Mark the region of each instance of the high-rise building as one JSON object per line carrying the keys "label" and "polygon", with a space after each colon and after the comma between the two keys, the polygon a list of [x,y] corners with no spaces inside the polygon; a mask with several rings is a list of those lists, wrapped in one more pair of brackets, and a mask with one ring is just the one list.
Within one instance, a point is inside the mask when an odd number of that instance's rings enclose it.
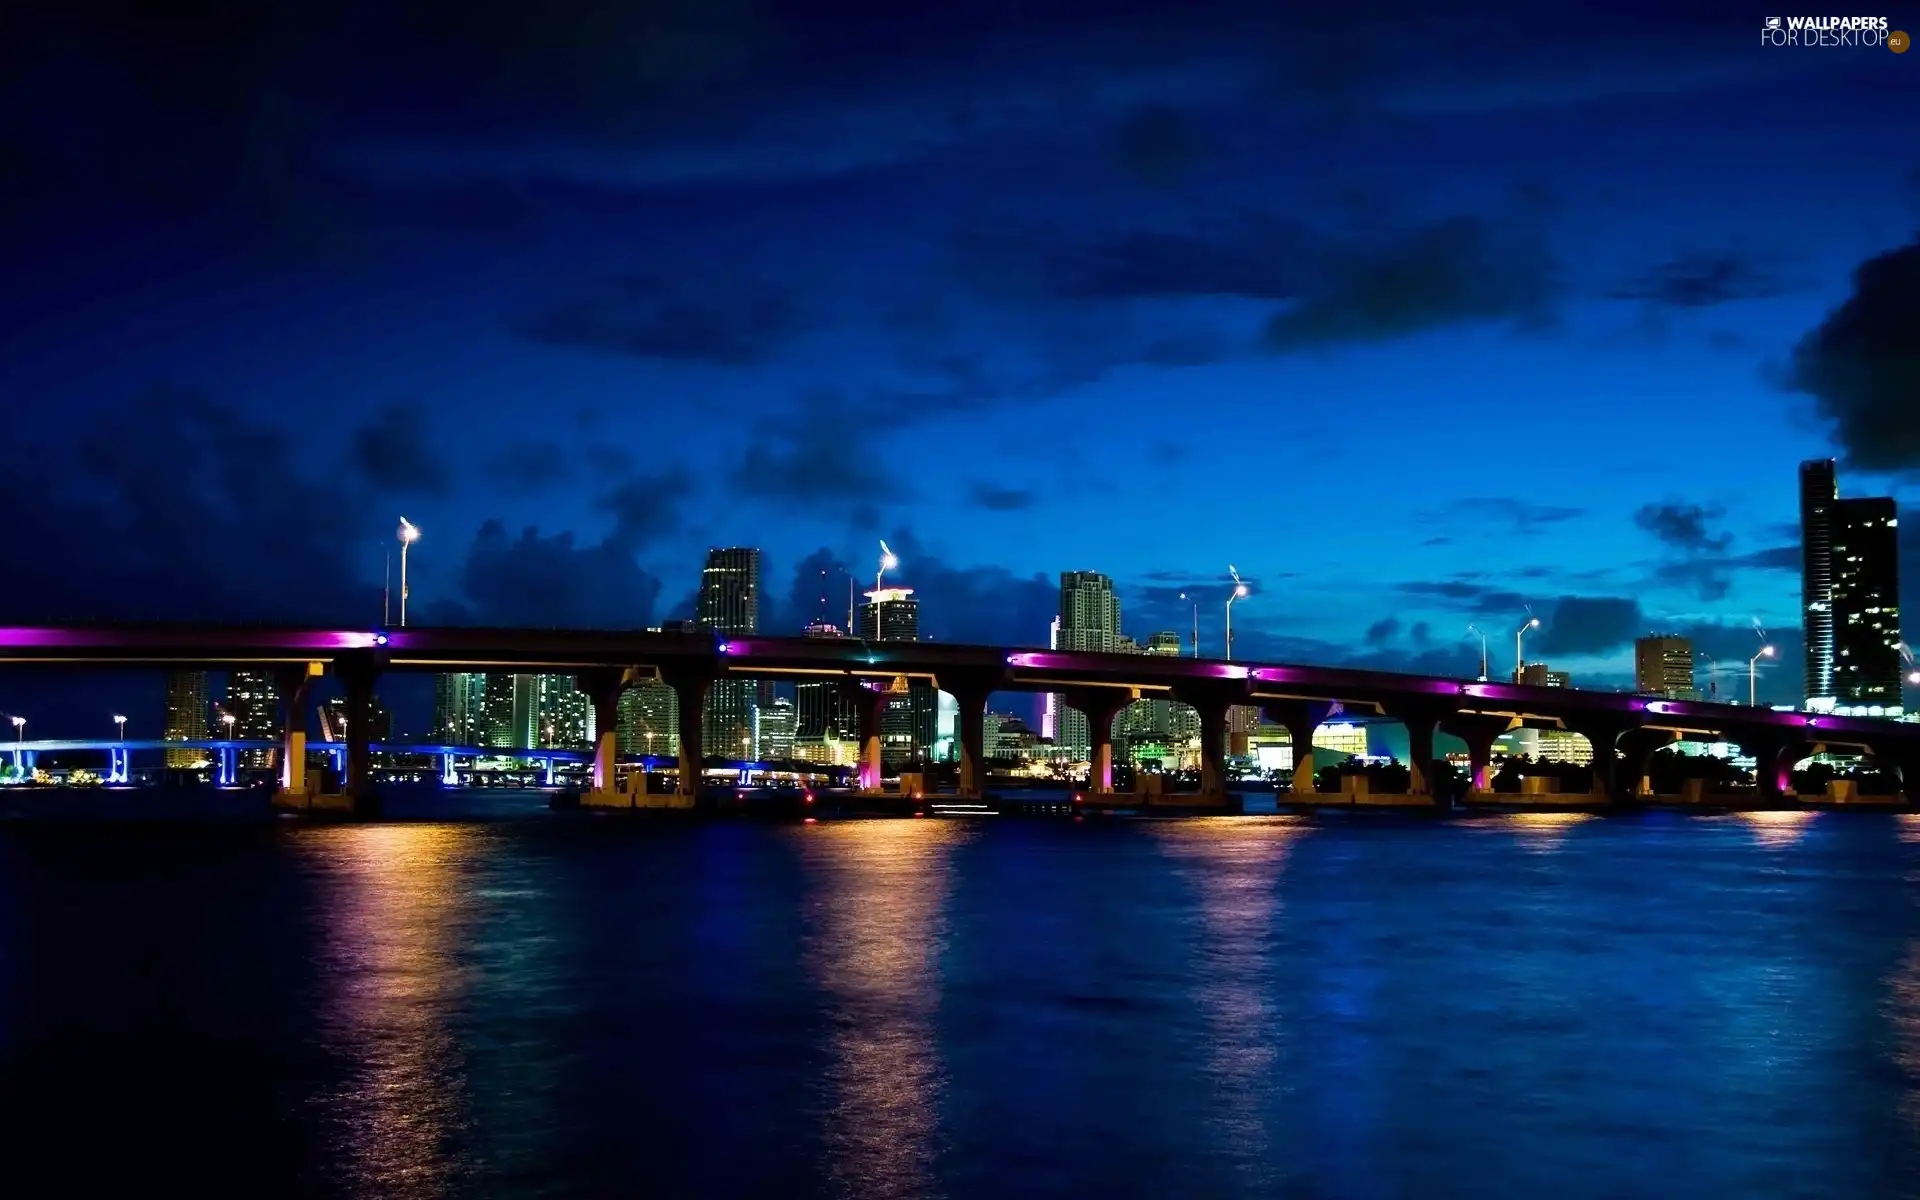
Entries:
{"label": "high-rise building", "polygon": [[[242,740],[264,740],[278,743],[281,736],[277,684],[271,671],[234,670],[229,672],[226,711],[234,716],[233,737]],[[270,749],[244,751],[239,761],[243,767],[264,769],[274,765],[276,751]]]}
{"label": "high-rise building", "polygon": [[538,745],[544,748],[580,749],[591,746],[595,736],[595,714],[589,697],[579,690],[574,676],[566,674],[536,676],[538,720]]}
{"label": "high-rise building", "polygon": [[[905,689],[890,701],[882,716],[883,764],[889,768],[928,761],[937,736],[938,705],[936,689],[925,680],[909,680]],[[856,614],[858,637],[871,642],[918,641],[918,603],[911,588],[889,587],[865,593],[866,602]]]}
{"label": "high-rise building", "polygon": [[[847,702],[842,686],[836,682],[801,682],[795,687],[796,739],[811,741],[825,739],[830,735],[837,739],[850,738],[857,736],[857,714],[853,706]],[[846,636],[838,627],[824,621],[815,621],[805,628],[802,636],[810,638],[840,639]]]}
{"label": "high-rise building", "polygon": [[1635,644],[1635,692],[1644,695],[1656,695],[1679,699],[1691,698],[1697,694],[1695,684],[1695,653],[1690,639],[1676,635],[1654,635],[1638,639]]}
{"label": "high-rise building", "polygon": [[473,672],[442,673],[435,678],[435,701],[434,724],[430,742],[452,745],[476,746],[485,744],[485,674]]}
{"label": "high-rise building", "polygon": [[1517,682],[1527,686],[1570,688],[1570,676],[1568,672],[1551,670],[1547,663],[1527,663],[1524,667]]}
{"label": "high-rise building", "polygon": [[[697,601],[697,619],[700,627],[721,635],[757,632],[760,594],[761,554],[757,549],[734,547],[708,550]],[[752,679],[721,678],[710,687],[701,719],[705,753],[732,759],[750,756],[758,687]]]}
{"label": "high-rise building", "polygon": [[491,748],[506,750],[529,749],[540,745],[539,675],[488,672],[483,683],[484,744]]}
{"label": "high-rise building", "polygon": [[[169,741],[197,741],[209,737],[209,705],[208,674],[204,671],[177,671],[167,676],[166,715],[163,738]],[[180,749],[166,751],[166,765],[170,768],[194,768],[208,762],[208,753],[200,749]]]}
{"label": "high-rise building", "polygon": [[619,707],[618,751],[623,755],[635,754],[649,756],[670,757],[678,754],[678,695],[670,685],[656,681],[635,685],[622,694]]}
{"label": "high-rise building", "polygon": [[796,717],[795,707],[792,701],[781,696],[756,712],[755,758],[761,761],[784,762],[792,759],[794,750]]}
{"label": "high-rise building", "polygon": [[[346,742],[349,723],[348,705],[345,698],[336,697],[319,706],[320,732],[323,742]],[[383,743],[392,739],[393,714],[380,703],[376,696],[369,703],[369,742]]]}
{"label": "high-rise building", "polygon": [[1863,711],[1868,715],[1899,715],[1902,710],[1902,678],[1897,511],[1892,498],[1839,499],[1835,507],[1832,530],[1834,655],[1833,684],[1837,709]]}
{"label": "high-rise building", "polygon": [[1833,680],[1835,637],[1832,590],[1833,582],[1832,517],[1839,496],[1834,459],[1804,461],[1799,467],[1799,495],[1802,547],[1802,602],[1805,655],[1804,691],[1809,707],[1830,708],[1835,695]]}
{"label": "high-rise building", "polygon": [[1902,712],[1897,509],[1892,498],[1840,498],[1833,460],[1813,460],[1800,465],[1800,494],[1803,549],[1803,624],[1806,641],[1805,683],[1807,708],[1814,711],[1834,711],[1873,715],[1898,715]]}
{"label": "high-rise building", "polygon": [[[1090,571],[1068,571],[1060,575],[1059,630],[1054,647],[1059,650],[1114,653],[1121,649],[1121,608],[1110,576]],[[1066,706],[1058,694],[1049,698],[1054,714],[1054,741],[1066,756],[1076,760],[1088,757],[1091,751],[1089,731],[1085,715]]]}

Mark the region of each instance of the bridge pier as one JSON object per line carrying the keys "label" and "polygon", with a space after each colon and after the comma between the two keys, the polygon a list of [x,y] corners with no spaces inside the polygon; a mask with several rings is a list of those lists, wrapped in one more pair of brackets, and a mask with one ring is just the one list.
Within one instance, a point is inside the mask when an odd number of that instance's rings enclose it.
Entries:
{"label": "bridge pier", "polygon": [[1470,770],[1469,795],[1491,791],[1491,766],[1492,748],[1497,739],[1513,727],[1515,718],[1477,713],[1456,713],[1442,719],[1440,726],[1441,731],[1460,739],[1467,746]]}
{"label": "bridge pier", "polygon": [[986,789],[988,767],[985,748],[985,715],[993,688],[989,681],[955,678],[950,673],[939,678],[939,687],[954,697],[957,709],[956,732],[959,755],[958,788],[961,795],[974,798],[982,796]]}
{"label": "bridge pier", "polygon": [[705,754],[702,716],[706,697],[714,681],[712,675],[701,673],[663,673],[662,678],[674,689],[677,701],[679,773],[673,806],[692,808],[696,803],[702,786]]}
{"label": "bridge pier", "polygon": [[1620,759],[1618,770],[1618,794],[1622,800],[1637,800],[1651,794],[1652,787],[1648,777],[1649,762],[1655,752],[1680,740],[1680,734],[1675,730],[1639,728],[1628,730],[1617,742]]}
{"label": "bridge pier", "polygon": [[884,714],[891,698],[887,692],[856,682],[845,686],[843,693],[848,703],[855,708],[860,746],[857,785],[860,791],[880,791],[884,776],[883,749],[883,732]]}
{"label": "bridge pier", "polygon": [[620,791],[617,773],[619,702],[628,682],[628,674],[624,669],[609,668],[577,673],[576,687],[590,698],[595,716],[595,741],[589,790],[580,797],[580,804],[591,807],[632,807],[633,797]]}
{"label": "bridge pier", "polygon": [[130,750],[123,747],[109,748],[108,772],[105,782],[110,785],[124,785],[130,782]]}
{"label": "bridge pier", "polygon": [[282,677],[283,686],[288,686],[289,714],[285,725],[281,785],[275,795],[275,805],[303,811],[333,811],[365,816],[377,813],[378,802],[372,786],[372,704],[374,688],[384,664],[382,659],[367,651],[345,651],[333,660],[333,672],[344,688],[346,704],[345,746],[328,746],[336,772],[344,774],[339,794],[321,794],[308,778],[305,770],[306,740],[303,715],[305,694],[312,675],[311,666],[300,668],[305,678]]}
{"label": "bridge pier", "polygon": [[1803,739],[1777,736],[1748,735],[1736,742],[1742,752],[1755,758],[1755,783],[1759,798],[1765,804],[1782,804],[1793,797],[1791,774],[1793,766],[1805,748]]}
{"label": "bridge pier", "polygon": [[1588,721],[1564,722],[1566,730],[1587,737],[1592,749],[1590,796],[1603,805],[1614,806],[1622,802],[1619,749],[1621,738],[1635,727],[1614,721]]}
{"label": "bridge pier", "polygon": [[232,745],[223,745],[216,748],[216,785],[222,787],[232,787],[237,785],[237,762],[238,752]]}
{"label": "bridge pier", "polygon": [[1288,733],[1294,761],[1293,776],[1290,789],[1294,794],[1308,794],[1316,792],[1313,739],[1318,727],[1332,713],[1332,702],[1296,700],[1268,701],[1261,706],[1267,719],[1284,727]]}
{"label": "bridge pier", "polygon": [[453,753],[449,752],[441,755],[440,781],[442,785],[448,787],[457,786],[459,779],[456,768],[456,757]]}
{"label": "bridge pier", "polygon": [[1063,703],[1081,712],[1088,721],[1090,749],[1089,791],[1097,795],[1112,793],[1112,729],[1114,718],[1136,697],[1130,689],[1108,688],[1085,688],[1063,692]]}
{"label": "bridge pier", "polygon": [[311,792],[307,771],[307,739],[305,709],[311,680],[321,667],[319,663],[276,669],[276,690],[280,698],[282,738],[279,791],[274,803],[288,807],[305,807]]}
{"label": "bridge pier", "polygon": [[1199,792],[1202,797],[1224,800],[1227,792],[1226,765],[1229,712],[1239,698],[1223,694],[1212,688],[1195,688],[1175,692],[1175,698],[1195,709],[1200,725],[1200,777]]}

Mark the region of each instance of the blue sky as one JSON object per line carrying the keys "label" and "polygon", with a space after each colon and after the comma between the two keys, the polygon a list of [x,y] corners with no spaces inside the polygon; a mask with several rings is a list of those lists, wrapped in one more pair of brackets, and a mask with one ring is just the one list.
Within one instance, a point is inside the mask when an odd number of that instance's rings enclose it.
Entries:
{"label": "blue sky", "polygon": [[[707,545],[763,546],[778,626],[837,611],[887,536],[941,639],[1043,640],[1061,569],[1112,573],[1134,634],[1191,624],[1181,591],[1203,595],[1202,640],[1217,651],[1230,562],[1257,585],[1234,612],[1242,656],[1457,671],[1478,663],[1468,623],[1490,630],[1498,670],[1529,611],[1540,655],[1596,684],[1622,680],[1633,635],[1682,628],[1728,659],[1751,653],[1756,618],[1789,653],[1764,690],[1797,698],[1795,463],[1836,453],[1847,492],[1895,492],[1920,458],[1920,387],[1906,388],[1920,331],[1920,57],[1873,49],[1767,49],[1747,11],[1424,4],[1292,17],[1258,4],[1009,3],[930,13],[858,3],[339,5],[318,16],[248,6],[166,26],[49,15],[6,50],[4,251],[21,286],[0,304],[5,506],[17,535],[0,577],[5,615],[372,620],[396,516],[419,523],[414,610],[433,619],[636,625],[683,613]],[[1880,282],[1856,289],[1855,270],[1884,255]]]}

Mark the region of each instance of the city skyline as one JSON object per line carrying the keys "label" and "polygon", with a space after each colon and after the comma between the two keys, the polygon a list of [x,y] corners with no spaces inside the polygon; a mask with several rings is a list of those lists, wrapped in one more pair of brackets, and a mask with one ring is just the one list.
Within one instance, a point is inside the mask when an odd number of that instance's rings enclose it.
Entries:
{"label": "city skyline", "polygon": [[[1898,156],[1901,99],[1920,89],[1911,55],[1759,47],[1752,22],[1653,10],[1582,14],[1512,9],[1504,26],[1431,9],[1301,18],[1217,0],[1173,17],[1122,5],[1030,4],[1017,21],[939,14],[893,23],[823,1],[761,38],[731,9],[699,34],[752,69],[699,80],[708,120],[677,108],[614,61],[561,62],[510,18],[421,46],[388,29],[267,94],[157,87],[139,106],[78,94],[26,146],[15,203],[24,284],[4,305],[23,335],[0,348],[11,409],[0,498],[16,551],[0,558],[0,620],[165,617],[370,623],[378,613],[400,512],[421,530],[409,559],[410,621],[639,626],[695,617],[698,568],[709,546],[761,547],[765,629],[842,619],[849,575],[864,590],[884,536],[938,641],[1043,641],[1063,569],[1108,574],[1137,633],[1189,629],[1196,596],[1205,648],[1220,648],[1229,562],[1254,588],[1234,610],[1236,657],[1462,672],[1532,613],[1529,649],[1594,686],[1630,683],[1634,637],[1666,629],[1731,662],[1759,622],[1780,646],[1759,696],[1797,700],[1801,660],[1794,468],[1832,453],[1859,490],[1911,504],[1920,444],[1893,331],[1920,324],[1920,180]],[[565,96],[505,130],[493,64]],[[209,78],[251,60],[240,34],[184,23]],[[78,132],[147,152],[114,174],[59,152]],[[188,137],[193,118],[283,144],[301,170],[268,169],[242,139]],[[150,30],[89,30],[138,63]],[[830,70],[805,53],[825,40],[851,56]],[[786,121],[826,123],[833,138],[795,136]],[[1905,522],[1911,591],[1920,521]]]}

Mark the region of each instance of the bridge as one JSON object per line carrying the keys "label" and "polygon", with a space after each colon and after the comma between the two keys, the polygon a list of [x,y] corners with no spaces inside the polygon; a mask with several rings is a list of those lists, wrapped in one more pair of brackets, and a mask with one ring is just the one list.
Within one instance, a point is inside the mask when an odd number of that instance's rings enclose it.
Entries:
{"label": "bridge", "polygon": [[[394,671],[572,673],[595,707],[597,735],[588,803],[626,807],[639,802],[620,790],[616,736],[619,695],[635,683],[656,681],[674,688],[679,702],[680,771],[674,805],[692,805],[703,759],[701,713],[709,688],[728,677],[838,683],[854,703],[859,725],[861,787],[880,786],[882,713],[900,681],[924,681],[955,697],[961,792],[978,795],[984,779],[984,715],[990,694],[1005,691],[1056,692],[1088,718],[1093,763],[1089,787],[1097,793],[1112,788],[1112,720],[1129,702],[1164,697],[1192,706],[1201,721],[1201,793],[1224,795],[1227,715],[1236,706],[1257,706],[1303,747],[1334,709],[1400,721],[1408,732],[1411,794],[1430,793],[1436,734],[1444,732],[1466,743],[1475,789],[1485,789],[1494,739],[1514,727],[1557,728],[1581,734],[1594,746],[1595,789],[1615,798],[1640,781],[1652,750],[1684,738],[1732,742],[1753,758],[1761,797],[1778,800],[1789,791],[1792,765],[1807,754],[1830,748],[1866,754],[1900,776],[1910,793],[1920,784],[1920,725],[1878,718],[1805,714],[1738,705],[1322,666],[928,643],[631,631],[461,628],[345,629],[172,626],[0,627],[0,665],[272,669],[288,712],[301,712],[310,680],[331,673],[346,693],[348,712],[345,801],[368,795],[372,744],[366,737],[375,681]],[[288,721],[283,733],[282,790],[292,797],[307,794],[305,730]],[[1296,772],[1296,791],[1313,786]]]}

